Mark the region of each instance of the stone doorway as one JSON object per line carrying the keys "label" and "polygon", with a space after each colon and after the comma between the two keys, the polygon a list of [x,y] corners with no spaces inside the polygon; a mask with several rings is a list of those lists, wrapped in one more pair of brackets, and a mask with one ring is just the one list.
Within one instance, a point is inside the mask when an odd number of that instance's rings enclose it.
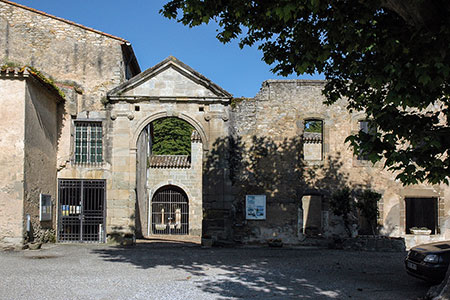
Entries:
{"label": "stone doorway", "polygon": [[150,218],[149,222],[151,225],[151,235],[187,235],[189,232],[189,207],[187,195],[181,188],[175,186],[169,185],[161,188],[155,193],[151,200],[150,207]]}

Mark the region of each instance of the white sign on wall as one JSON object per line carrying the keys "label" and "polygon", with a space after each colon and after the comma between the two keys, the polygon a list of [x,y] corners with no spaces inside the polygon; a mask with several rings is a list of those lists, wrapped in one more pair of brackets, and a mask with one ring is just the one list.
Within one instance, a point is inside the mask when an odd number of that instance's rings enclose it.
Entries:
{"label": "white sign on wall", "polygon": [[247,195],[246,198],[246,219],[249,220],[265,220],[266,218],[266,196],[264,195]]}

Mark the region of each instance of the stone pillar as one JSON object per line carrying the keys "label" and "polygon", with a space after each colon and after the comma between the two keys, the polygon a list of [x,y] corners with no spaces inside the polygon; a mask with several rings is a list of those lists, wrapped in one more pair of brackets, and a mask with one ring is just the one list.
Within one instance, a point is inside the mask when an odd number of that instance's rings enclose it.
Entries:
{"label": "stone pillar", "polygon": [[[113,123],[112,144],[112,150],[111,185],[107,192],[107,234],[115,233],[128,234],[134,234],[135,230],[135,215],[136,195],[135,191],[136,185],[136,145],[130,148],[131,135],[130,128],[130,121],[133,119],[126,113],[128,106],[127,104],[116,104],[117,111],[112,114]],[[120,110],[124,111],[122,114]]]}

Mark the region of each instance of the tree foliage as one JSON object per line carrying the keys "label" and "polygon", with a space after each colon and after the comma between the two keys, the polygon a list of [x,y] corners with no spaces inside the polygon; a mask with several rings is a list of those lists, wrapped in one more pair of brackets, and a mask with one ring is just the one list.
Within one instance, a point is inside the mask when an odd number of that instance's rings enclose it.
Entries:
{"label": "tree foliage", "polygon": [[361,214],[371,227],[372,233],[374,235],[376,234],[377,220],[378,215],[379,217],[378,201],[381,200],[382,195],[378,193],[371,190],[364,190],[361,194],[357,196],[358,202],[356,202],[356,207],[360,210]]}
{"label": "tree foliage", "polygon": [[354,214],[353,216],[355,206],[355,202],[348,187],[336,191],[332,196],[330,200],[330,208],[334,215],[342,217],[347,234],[350,236],[352,235],[352,226],[354,219]]}
{"label": "tree foliage", "polygon": [[310,120],[305,122],[305,132],[322,133],[322,121],[318,120]]}
{"label": "tree foliage", "polygon": [[400,0],[367,1],[351,0],[334,1],[330,0],[172,0],[160,11],[166,16],[191,27],[212,21],[218,22],[220,29],[216,38],[225,43],[238,38],[240,47],[256,45],[263,53],[263,60],[274,67],[271,71],[283,75],[321,72],[328,79],[323,92],[326,97],[326,103],[331,104],[341,98],[348,99],[348,110],[363,112],[378,128],[376,135],[360,132],[346,139],[353,147],[356,154],[365,154],[373,163],[382,160],[387,168],[398,172],[398,178],[405,184],[427,181],[432,183],[447,182],[450,171],[450,130],[449,126],[450,62],[450,2],[442,0],[429,1],[419,0],[404,1]]}
{"label": "tree foliage", "polygon": [[159,119],[152,122],[153,127],[152,136],[152,154],[159,155],[191,155],[191,136],[193,128],[189,123],[177,118],[165,118],[163,119]]}

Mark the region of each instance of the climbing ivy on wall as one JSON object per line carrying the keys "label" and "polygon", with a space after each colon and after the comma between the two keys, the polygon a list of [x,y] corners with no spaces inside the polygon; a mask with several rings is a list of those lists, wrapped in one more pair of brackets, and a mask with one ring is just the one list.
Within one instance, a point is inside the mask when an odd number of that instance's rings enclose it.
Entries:
{"label": "climbing ivy on wall", "polygon": [[177,118],[165,118],[156,120],[152,123],[153,125],[152,154],[157,155],[191,155],[191,135],[194,128],[189,123]]}

